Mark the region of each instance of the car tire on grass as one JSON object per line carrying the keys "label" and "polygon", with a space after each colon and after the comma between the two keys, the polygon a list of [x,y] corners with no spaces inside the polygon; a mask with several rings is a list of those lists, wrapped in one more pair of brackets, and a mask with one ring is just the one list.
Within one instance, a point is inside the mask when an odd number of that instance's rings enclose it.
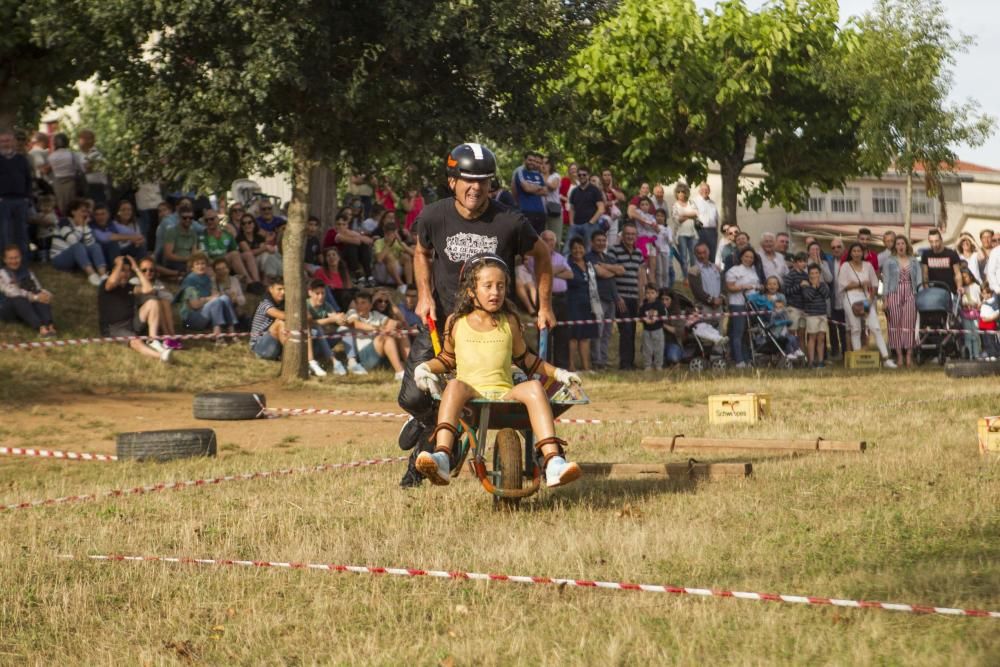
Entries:
{"label": "car tire on grass", "polygon": [[945,363],[945,375],[951,378],[963,378],[984,377],[1000,375],[1000,361],[987,361],[958,360]]}
{"label": "car tire on grass", "polygon": [[222,393],[205,393],[195,395],[193,403],[193,414],[195,419],[212,420],[248,420],[263,417],[263,410],[266,405],[266,397],[262,394],[234,392],[224,392]]}
{"label": "car tire on grass", "polygon": [[216,456],[217,450],[216,433],[211,429],[181,429],[122,433],[117,436],[117,455],[119,460],[134,460],[143,461],[148,460],[163,461],[193,457]]}

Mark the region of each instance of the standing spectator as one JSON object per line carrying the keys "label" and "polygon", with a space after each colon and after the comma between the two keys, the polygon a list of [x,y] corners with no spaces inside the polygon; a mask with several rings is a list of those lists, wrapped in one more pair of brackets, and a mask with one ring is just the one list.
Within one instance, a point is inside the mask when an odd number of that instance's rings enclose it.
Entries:
{"label": "standing spectator", "polygon": [[21,250],[22,256],[27,257],[29,252],[28,237],[28,210],[29,202],[33,195],[32,168],[27,156],[17,150],[14,134],[9,130],[0,128],[0,249],[12,244],[17,245]]}
{"label": "standing spectator", "polygon": [[413,284],[413,249],[402,241],[399,235],[398,224],[394,221],[384,222],[383,237],[376,239],[372,247],[375,261],[376,279],[385,284],[392,284],[398,287],[400,293],[405,293],[407,284]]}
{"label": "standing spectator", "polygon": [[328,300],[341,309],[349,308],[354,296],[355,291],[352,286],[350,274],[347,265],[342,260],[336,246],[329,246],[323,254],[324,263],[315,273],[313,279],[320,280],[325,285],[328,291]]}
{"label": "standing spectator", "polygon": [[511,192],[502,186],[497,178],[491,179],[489,195],[490,199],[500,204],[506,210],[517,209],[517,205]]}
{"label": "standing spectator", "polygon": [[962,267],[963,289],[961,297],[961,314],[965,351],[968,358],[973,360],[978,359],[982,356],[982,348],[978,328],[979,312],[982,302],[980,285],[975,279],[968,267]]}
{"label": "standing spectator", "polygon": [[608,354],[611,335],[614,324],[611,320],[614,318],[618,297],[616,277],[625,274],[625,268],[617,263],[613,256],[608,253],[608,244],[606,232],[598,230],[591,236],[591,251],[585,255],[586,261],[593,265],[597,280],[597,290],[602,313],[598,339],[591,347],[591,359],[593,366],[599,370],[604,370],[608,364]]}
{"label": "standing spectator", "polygon": [[363,212],[364,216],[368,216],[374,201],[373,197],[374,193],[373,184],[374,177],[370,177],[365,173],[351,175],[349,180],[348,189],[349,194],[353,196],[357,199],[358,203],[359,212]]}
{"label": "standing spectator", "polygon": [[1000,302],[995,291],[991,287],[989,283],[984,283],[981,287],[981,301],[979,321],[979,327],[982,337],[983,353],[988,360],[995,361],[1000,354],[1000,339],[998,339],[998,332],[1000,316]]}
{"label": "standing spectator", "polygon": [[786,232],[778,232],[775,236],[775,248],[781,255],[787,259],[789,256],[790,235]]}
{"label": "standing spectator", "polygon": [[263,199],[258,202],[258,211],[259,215],[257,219],[258,228],[268,237],[268,243],[276,248],[273,252],[279,252],[278,250],[281,246],[281,240],[287,221],[284,217],[275,215],[273,204],[270,200]]}
{"label": "standing spectator", "polygon": [[736,225],[731,225],[728,223],[723,223],[721,228],[722,236],[714,256],[716,266],[722,270],[725,266],[735,247],[735,239],[740,230]]}
{"label": "standing spectator", "polygon": [[660,370],[663,368],[665,344],[663,326],[667,311],[664,304],[658,295],[658,291],[655,285],[646,285],[644,291],[644,299],[639,308],[643,326],[641,348],[644,371]]}
{"label": "standing spectator", "polygon": [[209,274],[209,259],[204,253],[196,252],[189,259],[190,271],[181,284],[176,298],[181,304],[181,315],[185,326],[195,330],[204,330],[211,327],[218,346],[226,341],[221,337],[223,326],[229,334],[235,333],[235,326],[238,320],[231,297],[216,290],[213,285],[213,276]]}
{"label": "standing spectator", "polygon": [[787,316],[791,323],[790,327],[796,334],[800,341],[806,342],[806,314],[804,310],[804,299],[803,290],[809,286],[809,276],[807,268],[808,257],[807,253],[799,252],[793,258],[792,267],[785,276],[783,290],[787,300]]}
{"label": "standing spectator", "polygon": [[[561,178],[559,189],[559,195],[562,206],[562,217],[564,228],[568,227],[572,222],[569,202],[571,193],[579,181],[578,172],[578,165],[575,163],[570,163],[567,169],[567,174]],[[559,238],[562,238],[562,233]],[[563,232],[568,231],[564,229]]]}
{"label": "standing spectator", "polygon": [[[90,226],[93,237],[101,248],[106,262],[112,262],[120,255],[129,255],[136,259],[141,259],[146,255],[145,238],[138,230],[132,229],[112,220],[107,203],[96,203],[92,210],[92,219]],[[131,212],[131,204],[125,203]]]}
{"label": "standing spectator", "polygon": [[511,183],[511,191],[519,209],[539,235],[546,229],[546,217],[545,198],[548,193],[548,188],[540,169],[542,157],[540,153],[532,151],[525,153],[523,165],[514,171]]}
{"label": "standing spectator", "polygon": [[700,241],[694,248],[695,263],[688,269],[688,283],[697,305],[702,308],[716,314],[720,312],[724,301],[722,295],[722,280],[718,267],[710,261],[710,249],[708,244]]}
{"label": "standing spectator", "polygon": [[84,270],[91,284],[98,286],[107,274],[107,264],[100,246],[96,241],[87,222],[89,214],[88,203],[81,199],[75,199],[68,205],[69,218],[60,220],[52,240],[52,265],[60,271]]}
{"label": "standing spectator", "polygon": [[699,197],[694,201],[698,211],[698,220],[701,224],[698,233],[699,239],[709,247],[709,258],[714,258],[718,244],[719,224],[719,212],[716,204],[711,198],[711,188],[707,182],[702,182],[698,188]]}
{"label": "standing spectator", "polygon": [[544,202],[546,218],[546,228],[556,235],[557,247],[561,246],[564,227],[562,202],[560,196],[560,189],[562,180],[559,173],[555,171],[555,157],[550,155],[541,157],[541,171],[546,187],[546,193],[544,197]]}
{"label": "standing spectator", "polygon": [[267,293],[258,305],[251,324],[250,349],[257,358],[274,361],[281,359],[283,348],[289,337],[289,333],[285,325],[286,316],[283,309],[284,303],[285,291],[282,277],[277,277],[268,287]]}
{"label": "standing spectator", "polygon": [[396,211],[396,201],[398,197],[390,183],[388,177],[383,176],[381,179],[374,178],[375,186],[374,194],[375,202],[385,211]]}
{"label": "standing spectator", "polygon": [[843,302],[843,294],[836,284],[841,264],[840,259],[844,252],[844,241],[838,237],[831,240],[831,258],[828,263],[833,277],[831,284],[831,313],[829,325],[829,333],[831,353],[831,359],[839,360],[848,349],[848,340],[846,326],[846,319]]}
{"label": "standing spectator", "polygon": [[[220,226],[218,213],[212,208],[204,210],[202,219],[205,229],[198,241],[199,248],[204,252],[213,263],[217,259],[223,259],[234,273],[247,285],[256,287],[257,281],[243,262],[238,243],[229,233]],[[262,293],[262,288],[257,292]]]}
{"label": "standing spectator", "polygon": [[[723,274],[725,275],[732,268],[740,263],[740,257],[744,250],[748,248],[753,249],[750,245],[749,240],[749,236],[746,232],[738,231],[733,244],[733,249],[726,260],[724,266]],[[758,275],[759,283],[764,284],[767,278],[763,268],[763,264],[759,254],[754,251],[754,268]]]}
{"label": "standing spectator", "polygon": [[651,200],[655,210],[659,211],[662,210],[669,214],[671,207],[671,203],[665,198],[665,190],[663,185],[657,184],[652,189],[652,195]]}
{"label": "standing spectator", "polygon": [[977,283],[982,281],[982,277],[979,268],[978,253],[974,239],[970,234],[962,233],[956,246],[956,251],[959,255],[960,260],[969,268]]}
{"label": "standing spectator", "polygon": [[418,188],[412,188],[407,191],[407,195],[402,200],[401,205],[406,214],[404,223],[404,227],[407,232],[410,232],[425,203],[423,196]]}
{"label": "standing spectator", "polygon": [[[119,256],[115,261],[112,272],[101,284],[98,294],[98,317],[101,336],[111,337],[133,337],[126,345],[143,355],[158,358],[165,363],[170,361],[172,350],[155,338],[159,335],[160,311],[154,288],[148,279],[137,271],[139,286],[134,285],[131,281],[133,269],[136,265],[135,259],[130,256]],[[149,338],[148,345],[140,338],[145,332]]]}
{"label": "standing spectator", "polygon": [[732,357],[738,369],[746,368],[751,358],[749,343],[746,339],[748,320],[746,305],[746,294],[760,290],[761,281],[754,264],[758,261],[755,250],[746,245],[735,254],[738,263],[726,272],[725,277],[730,315],[728,332]]}
{"label": "standing spectator", "polygon": [[679,183],[674,187],[675,201],[671,209],[671,219],[677,227],[677,245],[682,269],[685,273],[694,261],[693,250],[699,236],[696,224],[699,214],[698,208],[690,200],[690,187],[685,183]]}
{"label": "standing spectator", "polygon": [[193,227],[194,219],[194,213],[190,205],[181,204],[178,208],[178,223],[164,232],[163,260],[162,264],[171,271],[182,273],[187,269],[191,258],[200,248],[198,233]]}
{"label": "standing spectator", "polygon": [[51,240],[59,221],[58,217],[55,212],[55,196],[51,194],[42,194],[37,197],[37,211],[29,220],[29,239],[37,248],[37,258],[41,261],[45,262],[50,260],[51,250]]}
{"label": "standing spectator", "polygon": [[921,261],[923,277],[922,281],[925,287],[930,283],[939,283],[945,286],[954,294],[961,293],[962,282],[960,270],[961,262],[957,252],[944,246],[941,232],[937,229],[931,229],[928,234],[929,249],[924,250]]}
{"label": "standing spectator", "polygon": [[830,306],[830,293],[828,285],[823,279],[822,266],[816,263],[811,263],[808,269],[808,284],[801,289],[802,303],[806,321],[805,333],[806,353],[809,364],[816,368],[823,368],[826,346],[825,339],[828,326],[827,317]]}
{"label": "standing spectator", "polygon": [[598,227],[598,221],[606,212],[606,205],[602,191],[590,182],[589,170],[585,167],[579,167],[577,171],[578,183],[570,195],[569,202],[572,223],[567,236],[567,242],[574,237],[578,236],[588,243],[591,236]]}
{"label": "standing spectator", "polygon": [[766,232],[761,235],[760,243],[762,252],[759,255],[764,274],[765,279],[773,276],[778,278],[779,282],[783,282],[788,270],[786,258],[776,248],[776,236],[772,233]]}
{"label": "standing spectator", "polygon": [[653,283],[672,289],[675,280],[674,259],[677,255],[673,237],[673,232],[668,220],[668,211],[656,208],[654,216],[658,229],[654,245],[655,257],[647,258],[651,266],[655,266],[655,270],[651,272]]}
{"label": "standing spectator", "polygon": [[[644,198],[649,199],[651,192],[649,183],[643,181],[639,187],[638,194],[632,197],[629,201],[626,211],[626,218],[636,222],[640,231],[640,237],[642,234],[642,221],[637,217],[640,201]],[[650,216],[654,210],[651,205]]]}
{"label": "standing spectator", "polygon": [[[609,254],[625,270],[615,278],[618,297],[616,305],[618,316],[625,318],[636,318],[638,314],[640,290],[644,288],[644,277],[639,274],[644,258],[636,246],[637,230],[634,222],[626,221],[622,227],[620,243],[610,249]],[[618,322],[619,338],[619,369],[632,371],[635,367],[635,341],[636,329],[635,322]]]}
{"label": "standing spectator", "polygon": [[988,283],[995,294],[1000,290],[1000,251],[998,251],[995,242],[995,238],[991,234],[990,243],[990,248],[988,251],[988,258],[983,269],[983,285]]}
{"label": "standing spectator", "polygon": [[36,192],[47,194],[52,194],[51,181],[51,168],[48,161],[50,140],[49,136],[43,132],[38,132],[33,135],[33,143],[27,154],[35,180]]}
{"label": "standing spectator", "polygon": [[398,327],[396,321],[373,309],[372,296],[366,292],[359,292],[355,298],[355,307],[347,312],[347,323],[356,330],[369,335],[357,338],[355,342],[359,362],[366,371],[371,371],[380,365],[384,360],[388,360],[395,373],[395,380],[400,381],[404,374],[402,361],[397,338],[394,333]]}
{"label": "standing spectator", "polygon": [[65,216],[69,215],[69,206],[72,200],[77,197],[77,174],[82,175],[82,159],[69,148],[69,140],[66,134],[58,133],[53,136],[52,141],[53,150],[48,157],[57,207],[61,215]]}
{"label": "standing spectator", "polygon": [[977,253],[979,275],[981,283],[986,281],[986,269],[988,261],[993,245],[994,232],[990,229],[985,229],[980,232],[980,248]]}
{"label": "standing spectator", "polygon": [[3,256],[3,267],[0,271],[0,321],[22,321],[37,332],[41,338],[53,337],[57,335],[51,312],[52,293],[43,288],[34,273],[30,271],[23,262],[20,248],[14,244],[5,246]]}
{"label": "standing spectator", "polygon": [[884,231],[882,239],[884,248],[877,256],[880,271],[883,267],[885,260],[895,255],[895,248],[896,232],[889,230],[885,232]]}
{"label": "standing spectator", "polygon": [[[862,248],[864,256],[863,260],[871,264],[877,276],[880,267],[878,261],[878,256],[869,246],[871,239],[871,230],[863,227],[858,230],[856,241]],[[847,262],[850,249],[839,257],[841,265]]]}
{"label": "standing spectator", "polygon": [[147,181],[139,184],[135,196],[136,209],[138,209],[139,229],[146,239],[146,248],[154,248],[157,228],[159,223],[159,215],[158,211],[159,205],[162,200],[162,192],[160,184],[156,182]]}
{"label": "standing spectator", "polygon": [[96,138],[94,132],[88,129],[83,129],[78,133],[77,140],[83,160],[83,169],[85,174],[88,191],[85,195],[96,203],[106,203],[108,199],[109,178],[105,170],[104,157],[96,145]]}
{"label": "standing spectator", "polygon": [[530,257],[523,257],[516,261],[515,270],[515,293],[519,302],[526,312],[533,316],[537,313],[538,291],[532,271],[533,266],[533,262]]}
{"label": "standing spectator", "polygon": [[[597,288],[597,276],[593,265],[585,258],[586,250],[581,239],[573,239],[570,243],[570,257],[568,262],[572,277],[567,280],[567,296],[568,316],[570,321],[602,319],[604,315],[602,311],[595,312],[595,307],[601,308]],[[571,371],[576,370],[578,355],[582,370],[591,371],[591,341],[599,336],[599,329],[597,323],[570,324],[569,339],[569,356],[567,368]],[[553,235],[553,245],[556,238],[550,229],[545,231]]]}
{"label": "standing spectator", "polygon": [[912,366],[912,351],[916,343],[917,312],[915,298],[921,282],[921,267],[912,256],[912,249],[907,238],[903,236],[894,237],[893,255],[886,258],[882,269],[885,310],[888,329],[888,347],[896,351],[897,365],[902,366],[905,351],[905,363],[907,367]]}
{"label": "standing spectator", "polygon": [[621,210],[624,206],[627,200],[625,193],[617,184],[610,169],[605,169],[601,171],[600,180],[600,186],[605,196],[608,214],[611,218],[612,229],[618,229],[621,217]]}
{"label": "standing spectator", "polygon": [[[557,251],[555,246],[556,240],[555,234],[544,230],[540,236],[541,240],[548,246],[551,254],[551,262],[553,277],[552,282],[551,299],[553,311],[557,321],[561,322],[569,319],[569,308],[567,300],[568,280],[572,279],[573,274],[566,257]],[[566,326],[560,326],[551,331],[551,354],[553,363],[560,368],[566,368],[569,363],[570,332]]]}
{"label": "standing spectator", "polygon": [[886,368],[898,368],[890,357],[882,333],[875,305],[875,298],[878,287],[878,278],[874,267],[865,259],[866,253],[863,245],[859,242],[853,242],[848,249],[849,260],[842,264],[838,276],[838,289],[842,292],[848,329],[851,337],[852,349],[856,351],[862,349],[861,329],[863,320],[867,325],[869,332],[874,334],[877,346]]}

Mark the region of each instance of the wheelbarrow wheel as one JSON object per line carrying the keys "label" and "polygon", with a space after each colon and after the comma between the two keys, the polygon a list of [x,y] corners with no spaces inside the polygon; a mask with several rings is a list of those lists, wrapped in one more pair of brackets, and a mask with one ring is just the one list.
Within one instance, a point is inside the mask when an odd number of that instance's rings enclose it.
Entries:
{"label": "wheelbarrow wheel", "polygon": [[[523,452],[521,439],[515,430],[507,428],[500,430],[496,438],[495,447],[497,451],[498,468],[500,475],[499,488],[506,490],[518,490],[522,489],[523,473]],[[497,498],[497,508],[515,510],[519,504],[519,498]]]}

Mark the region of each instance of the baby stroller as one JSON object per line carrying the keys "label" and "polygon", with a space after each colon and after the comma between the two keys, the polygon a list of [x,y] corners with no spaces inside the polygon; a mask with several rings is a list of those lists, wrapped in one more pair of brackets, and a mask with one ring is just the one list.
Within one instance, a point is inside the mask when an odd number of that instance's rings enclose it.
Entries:
{"label": "baby stroller", "polygon": [[683,325],[683,334],[677,337],[683,349],[683,359],[687,361],[689,371],[699,373],[707,369],[717,372],[725,370],[728,364],[726,340],[715,328],[720,323],[708,315],[703,321],[689,316],[697,311],[697,305],[688,295],[678,289],[671,289],[670,325]]}
{"label": "baby stroller", "polygon": [[763,364],[783,369],[792,369],[795,365],[795,356],[785,353],[785,345],[788,339],[784,336],[776,336],[771,329],[776,324],[774,308],[767,297],[760,294],[753,293],[746,296],[746,312],[738,315],[749,318],[747,329],[750,340],[751,361],[755,367]]}
{"label": "baby stroller", "polygon": [[917,292],[915,300],[919,321],[918,327],[917,364],[935,356],[939,364],[944,364],[947,357],[960,357],[960,334],[954,332],[962,328],[959,316],[959,301],[946,283],[932,282]]}

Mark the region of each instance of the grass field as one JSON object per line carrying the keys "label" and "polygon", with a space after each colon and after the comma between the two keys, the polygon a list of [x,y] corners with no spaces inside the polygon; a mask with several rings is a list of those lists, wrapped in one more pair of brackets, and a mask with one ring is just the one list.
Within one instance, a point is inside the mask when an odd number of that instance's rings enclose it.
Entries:
{"label": "grass field", "polygon": [[[697,378],[679,374],[587,376],[592,405],[573,409],[567,416],[660,419],[666,423],[559,427],[577,461],[655,462],[666,458],[639,449],[644,434],[864,439],[867,453],[755,458],[752,479],[675,486],[664,482],[590,480],[533,498],[518,513],[494,512],[486,494],[471,480],[405,492],[397,488],[402,464],[319,473],[0,513],[0,664],[447,664],[1000,664],[1000,621],[625,592],[168,564],[117,564],[59,560],[58,554],[145,554],[393,566],[642,582],[1000,610],[1000,461],[977,455],[974,420],[997,411],[996,379],[952,381],[934,367],[910,372],[770,372]],[[267,392],[272,407],[323,406],[396,411],[389,374],[276,387],[274,365],[250,361],[243,348],[185,350],[176,366],[162,367],[113,346],[0,354],[0,439],[4,444],[111,452],[116,431],[207,425],[190,419],[191,392],[247,386]],[[200,477],[399,454],[394,437],[400,421],[318,416],[213,424],[220,436],[219,458],[166,464],[78,463],[14,458],[0,460],[0,504]],[[769,392],[776,417],[754,427],[709,425],[706,396],[741,391]],[[68,333],[92,335],[83,323],[62,328]]]}

